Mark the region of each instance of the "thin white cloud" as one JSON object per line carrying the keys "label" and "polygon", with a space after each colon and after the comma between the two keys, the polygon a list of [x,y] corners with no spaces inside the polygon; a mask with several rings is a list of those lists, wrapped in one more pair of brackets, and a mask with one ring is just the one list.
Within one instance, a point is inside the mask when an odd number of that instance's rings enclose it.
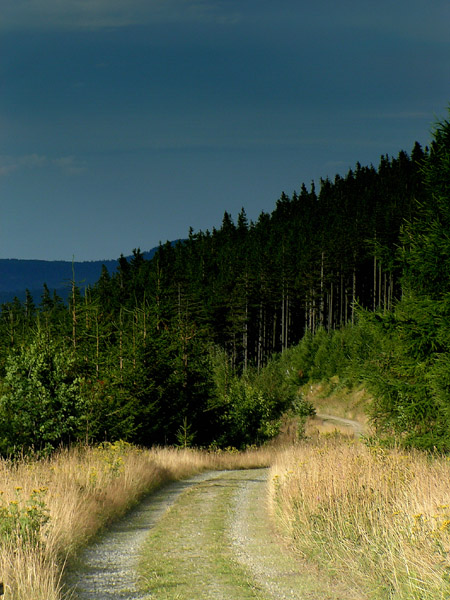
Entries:
{"label": "thin white cloud", "polygon": [[365,2],[358,0],[316,0],[307,4],[305,0],[279,0],[284,10],[280,11],[275,3],[264,14],[264,18],[281,21],[296,28],[300,27],[306,31],[318,31],[325,35],[335,32],[345,31],[345,35],[372,33],[377,36],[381,35],[398,40],[410,40],[435,44],[450,44],[450,0],[381,0]]}
{"label": "thin white cloud", "polygon": [[18,165],[16,164],[1,164],[1,156],[0,159],[0,177],[6,176],[18,169]]}
{"label": "thin white cloud", "polygon": [[98,29],[119,28],[132,25],[176,21],[213,21],[223,23],[233,23],[240,17],[233,7],[234,3],[223,0],[21,0],[3,0],[0,21],[0,30],[16,30],[39,29],[45,30],[58,29],[72,30],[81,29]]}
{"label": "thin white cloud", "polygon": [[30,155],[26,155],[18,158],[18,165],[29,168],[40,168],[45,167],[49,162],[49,160],[45,155],[32,154]]}
{"label": "thin white cloud", "polygon": [[51,158],[47,156],[35,153],[33,154],[18,156],[0,156],[0,177],[5,177],[17,171],[26,169],[26,170],[50,168],[54,168],[68,175],[76,175],[85,172],[87,169],[86,165],[74,157],[70,156]]}
{"label": "thin white cloud", "polygon": [[71,156],[67,156],[51,160],[51,164],[61,169],[65,173],[69,175],[75,175],[83,173],[88,169],[85,164],[78,161],[75,157]]}

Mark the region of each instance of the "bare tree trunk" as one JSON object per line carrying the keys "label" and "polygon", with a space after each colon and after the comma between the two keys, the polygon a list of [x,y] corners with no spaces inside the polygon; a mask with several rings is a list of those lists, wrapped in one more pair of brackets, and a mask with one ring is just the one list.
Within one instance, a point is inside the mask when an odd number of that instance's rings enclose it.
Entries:
{"label": "bare tree trunk", "polygon": [[373,311],[377,310],[376,309],[376,304],[377,284],[377,261],[376,256],[374,256],[373,269]]}
{"label": "bare tree trunk", "polygon": [[320,289],[319,310],[319,326],[322,327],[324,326],[324,251],[321,254],[321,264],[320,285]]}
{"label": "bare tree trunk", "polygon": [[161,315],[160,311],[161,297],[161,274],[159,265],[159,261],[158,263],[157,268],[157,283],[156,306],[156,328],[159,333],[160,329],[160,321]]}
{"label": "bare tree trunk", "polygon": [[119,368],[121,375],[121,381],[123,381],[123,327],[122,312],[122,308],[120,308],[119,317]]}
{"label": "bare tree trunk", "polygon": [[316,328],[316,300],[314,296],[314,291],[312,287],[310,291],[311,295],[311,301],[310,299],[311,305],[311,332],[314,333]]}
{"label": "bare tree trunk", "polygon": [[133,352],[133,370],[137,369],[136,368],[136,339],[138,327],[138,313],[137,308],[136,308],[133,314],[132,336],[133,336],[132,344]]}
{"label": "bare tree trunk", "polygon": [[263,337],[264,333],[263,312],[263,307],[261,302],[259,312],[258,334],[257,357],[257,366],[258,372],[262,366],[263,348]]}
{"label": "bare tree trunk", "polygon": [[71,280],[72,288],[72,340],[73,348],[76,349],[76,328],[77,324],[76,307],[75,291],[76,291],[75,281],[74,260],[72,260],[72,282]]}
{"label": "bare tree trunk", "polygon": [[143,313],[143,343],[144,349],[146,346],[147,329],[146,320],[146,310],[145,291],[144,294]]}
{"label": "bare tree trunk", "polygon": [[98,314],[97,310],[95,314],[96,332],[96,374],[97,380],[99,377],[99,350],[100,346],[99,337],[99,327],[98,318]]}
{"label": "bare tree trunk", "polygon": [[381,263],[380,261],[378,268],[378,307],[380,310],[381,306],[382,288],[382,270]]}
{"label": "bare tree trunk", "polygon": [[267,337],[268,322],[267,313],[267,307],[263,307],[262,311],[263,317],[263,333],[261,349],[262,354],[261,359],[265,362],[265,358],[267,350],[267,342],[268,344]]}
{"label": "bare tree trunk", "polygon": [[348,295],[347,290],[346,288],[344,307],[344,325],[347,325],[348,321]]}
{"label": "bare tree trunk", "polygon": [[272,352],[275,352],[276,350],[276,340],[277,320],[277,314],[276,309],[273,316],[272,339]]}
{"label": "bare tree trunk", "polygon": [[291,317],[290,310],[290,303],[289,292],[287,292],[285,302],[286,306],[285,311],[285,321],[286,319],[285,328],[285,333],[283,350],[287,350],[289,343],[289,338],[290,326],[291,322],[290,321]]}
{"label": "bare tree trunk", "polygon": [[394,283],[393,275],[394,274],[390,273],[389,280],[389,284],[388,303],[388,310],[391,310],[392,308],[393,293]]}
{"label": "bare tree trunk", "polygon": [[333,320],[334,316],[333,312],[334,296],[334,288],[333,283],[331,280],[330,286],[330,290],[328,306],[328,331],[334,329],[334,325]]}
{"label": "bare tree trunk", "polygon": [[75,281],[72,280],[72,340],[73,348],[75,349],[77,344],[76,341],[77,318],[76,311],[75,287]]}
{"label": "bare tree trunk", "polygon": [[246,371],[248,366],[248,300],[246,295],[245,308],[245,319],[243,333],[243,342],[244,362],[243,368],[245,372]]}
{"label": "bare tree trunk", "polygon": [[287,337],[286,341],[287,343],[286,348],[288,348],[290,343],[292,333],[292,303],[290,295],[288,295],[288,320],[287,333]]}
{"label": "bare tree trunk", "polygon": [[311,316],[310,295],[310,291],[309,289],[305,297],[305,330],[310,331],[311,331]]}
{"label": "bare tree trunk", "polygon": [[312,305],[311,292],[309,289],[308,294],[308,329],[312,334]]}
{"label": "bare tree trunk", "polygon": [[351,323],[354,324],[355,316],[356,291],[356,267],[354,262],[353,272],[352,289],[352,297],[351,318]]}

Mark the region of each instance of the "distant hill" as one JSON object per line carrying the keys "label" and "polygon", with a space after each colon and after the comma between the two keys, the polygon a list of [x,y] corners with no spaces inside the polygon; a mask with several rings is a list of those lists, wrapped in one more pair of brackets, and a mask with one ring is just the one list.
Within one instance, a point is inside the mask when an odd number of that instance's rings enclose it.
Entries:
{"label": "distant hill", "polygon": [[[43,290],[43,284],[46,283],[51,292],[56,291],[58,295],[65,299],[68,295],[72,278],[72,268],[74,268],[75,280],[81,289],[98,281],[102,270],[102,265],[106,266],[111,275],[117,269],[118,260],[73,262],[69,261],[55,261],[16,259],[0,259],[0,304],[11,301],[16,297],[23,301],[25,297],[25,290],[29,290],[36,304],[39,303]],[[152,258],[158,248],[156,247],[151,250],[142,254],[147,261]]]}

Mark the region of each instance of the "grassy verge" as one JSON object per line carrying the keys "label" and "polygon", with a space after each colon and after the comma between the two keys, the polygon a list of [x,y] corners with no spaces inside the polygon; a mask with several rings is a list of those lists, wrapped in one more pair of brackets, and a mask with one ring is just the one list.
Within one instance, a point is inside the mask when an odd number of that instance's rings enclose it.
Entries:
{"label": "grassy verge", "polygon": [[204,481],[185,491],[151,532],[143,550],[143,558],[140,565],[143,589],[156,598],[163,600],[178,600],[185,599],[212,600],[216,598],[239,598],[243,600],[253,600],[264,597],[250,581],[249,573],[234,560],[226,534],[227,522],[232,497],[239,479],[234,476],[229,480],[221,478],[218,483],[214,480]]}
{"label": "grassy verge", "polygon": [[60,600],[60,581],[63,565],[106,524],[121,515],[143,496],[164,483],[209,469],[254,467],[269,464],[269,452],[257,451],[239,454],[231,452],[212,453],[172,449],[142,450],[124,443],[115,443],[93,448],[82,448],[63,451],[46,460],[25,460],[14,462],[0,459],[0,581],[4,583],[6,600]]}
{"label": "grassy verge", "polygon": [[357,586],[361,597],[373,600],[436,600],[450,597],[450,462],[448,458],[432,457],[416,452],[408,453],[376,447],[368,447],[353,440],[335,434],[307,441],[279,455],[271,470],[270,485],[271,508],[279,527],[297,553],[332,575]]}

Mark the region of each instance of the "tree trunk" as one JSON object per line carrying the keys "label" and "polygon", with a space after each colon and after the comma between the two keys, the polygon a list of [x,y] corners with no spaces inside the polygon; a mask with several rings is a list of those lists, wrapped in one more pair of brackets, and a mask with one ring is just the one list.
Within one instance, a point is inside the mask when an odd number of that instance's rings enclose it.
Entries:
{"label": "tree trunk", "polygon": [[376,303],[377,283],[377,261],[376,256],[374,256],[373,269],[373,311],[377,310],[376,309]]}
{"label": "tree trunk", "polygon": [[351,317],[351,323],[354,324],[355,318],[355,313],[356,293],[356,267],[354,262],[353,272],[352,285],[352,296]]}
{"label": "tree trunk", "polygon": [[334,327],[333,319],[334,317],[333,313],[334,293],[334,288],[333,283],[331,280],[330,286],[330,290],[328,306],[328,331],[330,331],[335,328]]}
{"label": "tree trunk", "polygon": [[321,254],[321,261],[320,284],[320,289],[319,310],[319,326],[324,328],[324,251]]}

